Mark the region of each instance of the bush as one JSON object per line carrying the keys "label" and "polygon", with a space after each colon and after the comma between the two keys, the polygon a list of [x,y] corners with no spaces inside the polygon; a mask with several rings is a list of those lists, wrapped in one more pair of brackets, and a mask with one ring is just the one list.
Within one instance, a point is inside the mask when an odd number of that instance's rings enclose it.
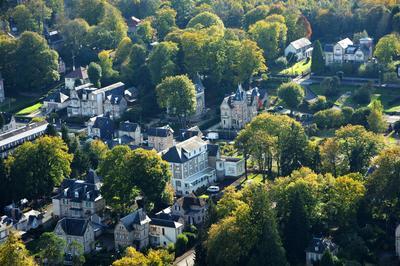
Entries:
{"label": "bush", "polygon": [[343,121],[345,125],[351,123],[351,120],[354,113],[354,109],[350,107],[345,106],[345,107],[342,108],[343,120]]}
{"label": "bush", "polygon": [[379,71],[378,73],[378,68],[377,64],[371,63],[364,63],[366,64],[361,64],[358,69],[358,75],[363,77],[370,78],[374,78],[378,77]]}
{"label": "bush", "polygon": [[318,127],[316,123],[312,123],[314,124],[311,124],[305,127],[305,131],[306,133],[309,137],[314,136],[316,136],[318,132]]}
{"label": "bush", "polygon": [[277,67],[282,68],[282,69],[287,67],[288,63],[287,59],[283,56],[281,57],[280,57],[275,60],[275,64]]}
{"label": "bush", "polygon": [[342,68],[342,72],[343,70],[344,74],[348,75],[352,75],[355,71],[355,69],[354,64],[350,63],[343,63]]}
{"label": "bush", "polygon": [[352,97],[355,102],[359,104],[368,104],[371,100],[372,83],[371,85],[370,83],[362,86],[354,92],[353,97]]}
{"label": "bush", "polygon": [[331,128],[337,128],[343,125],[344,119],[341,110],[330,108],[332,109],[328,109],[317,112],[314,116],[314,121],[320,129]]}
{"label": "bush", "polygon": [[353,114],[351,118],[351,124],[356,125],[361,125],[365,127],[367,127],[368,126],[367,119],[370,113],[370,108],[366,107],[361,107],[363,108],[356,109]]}
{"label": "bush", "polygon": [[185,232],[183,233],[188,239],[188,247],[193,247],[196,242],[197,236],[195,233],[189,232]]}
{"label": "bush", "polygon": [[328,77],[323,80],[320,85],[322,87],[325,96],[334,96],[338,94],[338,88],[340,84],[340,80],[339,77],[335,76],[333,77]]}
{"label": "bush", "polygon": [[313,103],[312,102],[311,109],[312,111],[316,112],[329,108],[329,103],[327,101],[325,96],[318,96],[317,100]]}
{"label": "bush", "polygon": [[188,244],[189,240],[187,236],[184,234],[180,234],[177,236],[177,240],[175,244],[175,252],[176,256],[180,256],[180,255],[184,254],[187,249]]}

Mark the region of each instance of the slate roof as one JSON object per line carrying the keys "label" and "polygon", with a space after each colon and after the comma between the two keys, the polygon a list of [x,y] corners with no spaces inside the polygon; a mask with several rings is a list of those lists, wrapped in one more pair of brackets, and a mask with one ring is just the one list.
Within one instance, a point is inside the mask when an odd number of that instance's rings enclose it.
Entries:
{"label": "slate roof", "polygon": [[198,126],[194,126],[194,127],[187,129],[180,129],[180,132],[178,138],[179,141],[184,141],[194,136],[198,136],[201,137],[202,135],[202,133]]}
{"label": "slate roof", "polygon": [[49,102],[63,103],[69,99],[69,96],[64,93],[60,91],[59,91],[52,93],[43,100]]}
{"label": "slate roof", "polygon": [[196,197],[192,192],[191,194],[182,197],[178,199],[177,198],[176,204],[177,204],[185,211],[191,211],[191,206],[196,206],[203,207],[207,204],[205,199]]}
{"label": "slate roof", "polygon": [[121,95],[115,94],[111,94],[107,96],[107,100],[109,100],[112,105],[118,105],[121,101],[123,98],[123,96]]}
{"label": "slate roof", "polygon": [[324,52],[328,52],[333,53],[334,44],[333,46],[333,44],[326,44],[324,47]]}
{"label": "slate roof", "polygon": [[157,127],[149,128],[147,131],[148,136],[162,137],[166,137],[174,133],[174,132],[169,125],[168,125],[161,127]]}
{"label": "slate roof", "polygon": [[305,38],[301,38],[299,39],[294,41],[289,44],[291,45],[297,50],[311,45],[311,43],[309,39]]}
{"label": "slate roof", "polygon": [[82,79],[88,79],[88,76],[87,69],[83,67],[80,67],[69,73],[65,76],[65,78]]}
{"label": "slate roof", "polygon": [[119,130],[121,131],[130,132],[135,132],[136,130],[139,126],[137,123],[135,123],[128,121],[124,121],[120,122],[119,126]]}
{"label": "slate roof", "polygon": [[64,179],[60,186],[59,194],[54,197],[56,199],[69,199],[74,200],[79,202],[84,200],[86,201],[90,201],[94,202],[100,195],[101,197],[100,191],[98,186],[99,178],[95,175],[94,171],[89,171],[87,177],[87,181],[74,179]]}
{"label": "slate roof", "polygon": [[306,252],[321,254],[322,254],[326,251],[325,250],[329,249],[331,252],[337,249],[337,245],[332,242],[331,239],[327,238],[322,238],[314,237],[311,241],[309,245],[306,249]]}
{"label": "slate roof", "polygon": [[207,144],[207,148],[209,156],[216,157],[218,154],[219,149],[219,145],[215,144]]}
{"label": "slate roof", "polygon": [[157,218],[153,218],[152,216],[151,220],[150,225],[154,225],[164,227],[174,228],[178,228],[184,225],[182,225],[182,224],[173,220],[163,219]]}
{"label": "slate roof", "polygon": [[111,118],[104,116],[98,116],[100,117],[96,117],[93,127],[94,128],[96,128],[100,130],[100,138],[106,140],[111,140],[113,136],[114,130],[114,123]]}
{"label": "slate roof", "polygon": [[196,149],[205,144],[207,143],[200,138],[196,136],[177,144],[173,147],[172,147],[162,156],[163,160],[164,160],[171,163],[183,163],[189,160],[189,158],[183,153],[188,153]]}
{"label": "slate roof", "polygon": [[63,218],[58,222],[63,230],[67,235],[78,236],[83,236],[85,232],[87,229],[89,222],[90,221],[86,219],[74,218]]}
{"label": "slate roof", "polygon": [[150,218],[148,217],[143,209],[139,209],[120,219],[120,221],[125,227],[128,231],[130,231],[134,230],[133,224],[134,225],[142,225],[150,222]]}
{"label": "slate roof", "polygon": [[354,45],[350,45],[345,49],[345,53],[348,54],[355,54],[359,48],[358,46]]}

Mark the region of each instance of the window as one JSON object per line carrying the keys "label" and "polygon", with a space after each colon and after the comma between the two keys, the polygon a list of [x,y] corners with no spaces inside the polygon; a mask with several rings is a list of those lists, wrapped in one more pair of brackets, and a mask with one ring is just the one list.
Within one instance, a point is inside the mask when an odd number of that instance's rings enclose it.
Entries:
{"label": "window", "polygon": [[162,235],[165,235],[165,230],[166,229],[162,228]]}

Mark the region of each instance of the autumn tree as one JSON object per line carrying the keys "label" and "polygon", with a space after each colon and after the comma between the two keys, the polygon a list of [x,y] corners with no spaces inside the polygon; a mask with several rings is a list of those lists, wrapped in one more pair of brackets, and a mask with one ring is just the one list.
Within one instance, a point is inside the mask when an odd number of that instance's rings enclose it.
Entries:
{"label": "autumn tree", "polygon": [[183,125],[186,124],[186,120],[188,116],[192,115],[195,111],[196,103],[195,92],[195,88],[193,82],[185,75],[181,75],[179,76],[167,77],[156,87],[157,97],[159,105],[163,108],[167,108],[169,113],[170,114],[177,117]]}
{"label": "autumn tree", "polygon": [[24,244],[18,237],[15,232],[11,232],[8,237],[6,241],[0,245],[0,265],[26,266],[35,266],[37,265],[33,257],[29,253]]}
{"label": "autumn tree", "polygon": [[381,38],[376,45],[374,53],[374,56],[383,64],[387,65],[393,61],[395,57],[399,55],[400,53],[400,43],[399,38],[397,35],[393,34],[389,34]]}
{"label": "autumn tree", "polygon": [[369,129],[376,133],[380,133],[384,132],[386,128],[386,124],[384,120],[383,113],[383,107],[380,101],[378,100],[374,100],[370,105],[371,112],[367,118]]}
{"label": "autumn tree", "polygon": [[174,258],[174,254],[169,254],[167,250],[161,249],[156,250],[150,249],[146,255],[138,251],[132,247],[128,247],[125,252],[125,256],[120,259],[113,262],[112,266],[124,266],[129,265],[133,266],[152,265],[158,265],[169,266],[173,264]]}

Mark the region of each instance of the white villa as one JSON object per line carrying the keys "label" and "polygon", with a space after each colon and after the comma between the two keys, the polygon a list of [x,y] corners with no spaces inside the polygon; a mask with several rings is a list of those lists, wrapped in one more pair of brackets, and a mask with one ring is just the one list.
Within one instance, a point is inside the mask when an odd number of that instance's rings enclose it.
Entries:
{"label": "white villa", "polygon": [[360,64],[366,62],[372,58],[373,43],[373,39],[369,38],[361,38],[359,44],[354,44],[348,37],[334,44],[329,44],[325,45],[324,50],[325,64],[328,65],[335,64],[352,63],[356,63]]}
{"label": "white villa", "polygon": [[299,39],[294,41],[289,44],[284,51],[285,57],[287,57],[291,54],[295,55],[297,61],[300,61],[309,57],[311,57],[313,49],[312,44],[309,39],[305,38],[301,38]]}

